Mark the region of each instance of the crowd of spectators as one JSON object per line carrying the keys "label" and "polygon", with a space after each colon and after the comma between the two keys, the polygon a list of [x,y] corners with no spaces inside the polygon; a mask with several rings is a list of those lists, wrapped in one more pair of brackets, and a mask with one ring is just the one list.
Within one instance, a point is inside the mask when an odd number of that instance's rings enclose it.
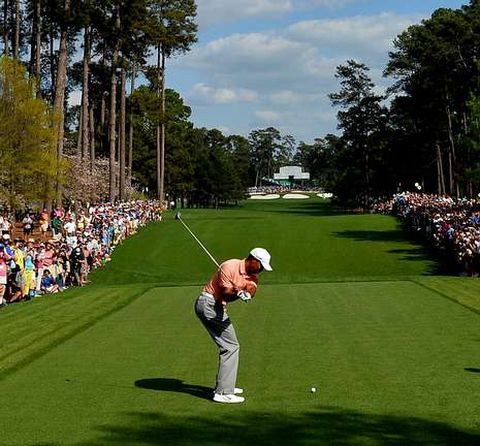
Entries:
{"label": "crowd of spectators", "polygon": [[480,199],[455,199],[446,195],[433,195],[408,192],[395,195],[392,199],[375,204],[373,208],[374,212],[391,213],[403,219],[409,228],[423,236],[439,253],[442,263],[449,273],[455,273],[477,277],[480,272]]}
{"label": "crowd of spectators", "polygon": [[161,211],[158,201],[130,201],[118,205],[108,204],[94,205],[76,210],[57,207],[50,212],[45,209],[38,213],[29,210],[25,212],[15,224],[14,219],[6,213],[0,216],[0,307],[23,300],[29,300],[38,295],[58,293],[71,286],[82,286],[89,282],[88,275],[92,270],[107,263],[114,249],[125,239],[149,222],[161,219]]}

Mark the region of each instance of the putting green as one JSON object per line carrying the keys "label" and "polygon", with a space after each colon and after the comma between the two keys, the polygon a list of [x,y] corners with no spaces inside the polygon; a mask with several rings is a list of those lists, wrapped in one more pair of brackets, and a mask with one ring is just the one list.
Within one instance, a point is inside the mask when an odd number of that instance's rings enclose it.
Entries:
{"label": "putting green", "polygon": [[233,406],[217,405],[204,398],[213,383],[217,361],[215,348],[193,314],[193,303],[203,283],[214,267],[172,215],[141,232],[117,250],[110,265],[93,275],[94,285],[11,307],[0,313],[1,358],[0,391],[3,410],[0,421],[1,445],[246,445],[480,445],[480,427],[477,408],[480,361],[478,354],[479,281],[431,275],[436,267],[422,247],[409,243],[395,220],[388,217],[338,215],[320,200],[300,202],[251,202],[238,209],[222,211],[185,211],[182,218],[219,259],[245,254],[247,248],[262,244],[272,251],[273,274],[262,273],[260,289],[254,302],[232,304],[229,309],[242,345],[239,385],[246,389],[247,403]]}

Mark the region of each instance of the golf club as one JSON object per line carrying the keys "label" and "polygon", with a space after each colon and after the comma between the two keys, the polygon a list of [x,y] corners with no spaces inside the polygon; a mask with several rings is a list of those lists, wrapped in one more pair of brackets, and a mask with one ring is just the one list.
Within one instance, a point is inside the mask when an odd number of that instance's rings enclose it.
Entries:
{"label": "golf club", "polygon": [[218,268],[219,266],[218,262],[215,259],[209,252],[205,246],[202,243],[189,228],[183,220],[180,212],[176,212],[175,219],[180,221],[187,230],[195,240],[201,247]]}

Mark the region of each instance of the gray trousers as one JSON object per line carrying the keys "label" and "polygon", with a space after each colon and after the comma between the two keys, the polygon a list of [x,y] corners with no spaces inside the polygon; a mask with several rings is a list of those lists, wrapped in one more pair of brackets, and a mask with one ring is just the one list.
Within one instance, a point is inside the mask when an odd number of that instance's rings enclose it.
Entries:
{"label": "gray trousers", "polygon": [[219,348],[219,362],[218,371],[216,379],[216,388],[214,392],[224,394],[233,394],[235,386],[239,361],[239,350],[240,348],[234,328],[229,318],[225,307],[215,301],[214,297],[203,292],[197,299],[195,303],[195,310],[196,314],[212,338]]}

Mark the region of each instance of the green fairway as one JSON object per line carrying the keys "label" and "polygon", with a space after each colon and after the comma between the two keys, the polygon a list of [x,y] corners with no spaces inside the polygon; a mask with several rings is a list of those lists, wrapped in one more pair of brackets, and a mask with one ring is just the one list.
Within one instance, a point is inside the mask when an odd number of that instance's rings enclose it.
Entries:
{"label": "green fairway", "polygon": [[[262,283],[289,283],[356,280],[394,279],[429,274],[437,268],[422,247],[407,243],[407,236],[398,222],[391,217],[378,215],[344,215],[333,212],[329,205],[319,199],[312,199],[302,203],[282,200],[267,203],[249,202],[240,207],[223,210],[182,210],[182,218],[218,261],[233,257],[243,257],[253,246],[265,246],[274,253],[275,273],[262,275]],[[171,213],[159,225],[153,225],[129,242],[128,246],[116,255],[114,264],[97,274],[97,283],[112,284],[139,282],[176,286],[181,285],[202,284],[214,268],[213,263]]]}
{"label": "green fairway", "polygon": [[479,446],[480,422],[478,417],[480,280],[435,276],[437,266],[423,247],[410,243],[398,222],[391,217],[374,215],[341,215],[320,199],[302,201],[244,202],[240,207],[223,210],[185,210],[182,217],[218,260],[244,256],[252,246],[266,246],[272,253],[273,272],[260,274],[260,288],[253,303],[237,302],[228,307],[242,346],[238,386],[245,388],[247,401],[241,405],[217,405],[206,399],[215,379],[218,352],[193,313],[193,302],[215,267],[172,214],[142,231],[116,250],[111,263],[94,274],[91,286],[13,306],[0,312],[0,393],[1,397],[0,446],[115,445],[384,445]]}

